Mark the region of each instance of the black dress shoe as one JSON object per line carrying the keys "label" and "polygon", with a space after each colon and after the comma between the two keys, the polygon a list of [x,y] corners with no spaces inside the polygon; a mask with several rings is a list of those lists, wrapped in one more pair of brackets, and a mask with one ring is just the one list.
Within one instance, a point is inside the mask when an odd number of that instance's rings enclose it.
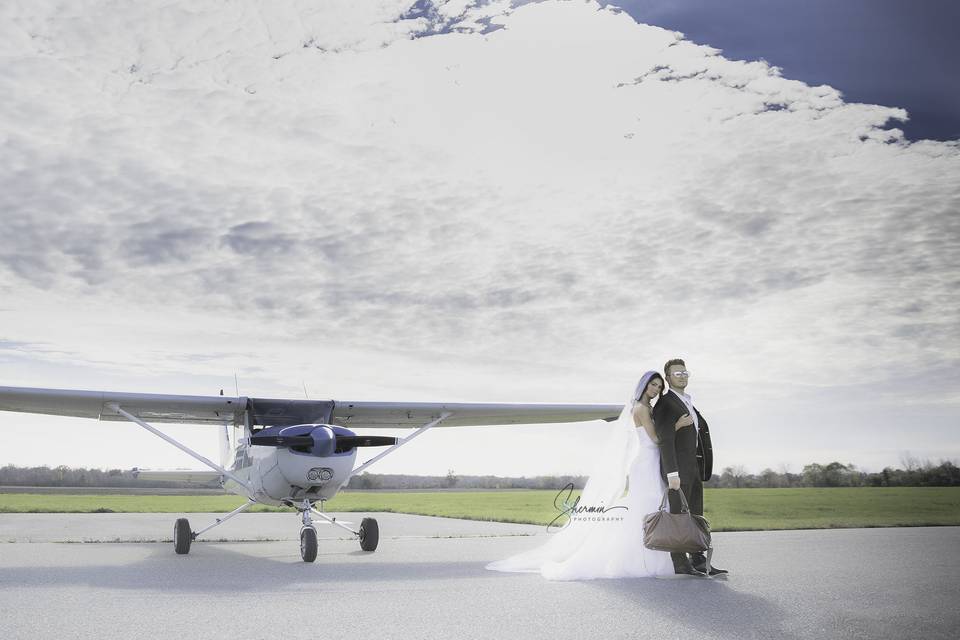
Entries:
{"label": "black dress shoe", "polygon": [[[709,574],[710,576],[723,575],[728,574],[730,571],[711,566]],[[706,564],[704,563],[700,565],[692,565],[695,570],[705,575],[706,575]]]}
{"label": "black dress shoe", "polygon": [[675,564],[675,574],[680,575],[689,575],[699,577],[705,577],[708,575],[702,571],[697,570],[693,565],[688,562],[681,564]]}

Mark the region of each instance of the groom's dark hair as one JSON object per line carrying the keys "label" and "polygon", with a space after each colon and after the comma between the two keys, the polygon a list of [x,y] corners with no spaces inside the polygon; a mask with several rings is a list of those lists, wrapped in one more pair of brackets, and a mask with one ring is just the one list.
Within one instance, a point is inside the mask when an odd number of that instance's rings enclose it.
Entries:
{"label": "groom's dark hair", "polygon": [[664,366],[664,374],[669,377],[669,367],[676,365],[680,365],[686,367],[685,362],[681,359],[677,358],[675,359],[668,360]]}

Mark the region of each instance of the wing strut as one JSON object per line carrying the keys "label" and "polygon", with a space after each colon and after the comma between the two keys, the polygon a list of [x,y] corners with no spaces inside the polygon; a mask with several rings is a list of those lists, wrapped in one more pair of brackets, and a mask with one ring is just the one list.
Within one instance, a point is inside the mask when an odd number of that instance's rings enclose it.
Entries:
{"label": "wing strut", "polygon": [[249,508],[255,504],[257,504],[252,500],[247,500],[249,501],[222,517],[216,518],[214,524],[212,524],[199,531],[193,532],[191,534],[194,540],[200,535],[219,525]]}
{"label": "wing strut", "polygon": [[243,480],[223,467],[218,465],[150,425],[136,416],[122,409],[118,403],[108,403],[108,407],[115,411],[120,415],[133,422],[168,442],[204,464],[215,470],[224,476],[229,478],[245,488],[250,496],[255,495],[253,489],[249,483]]}
{"label": "wing strut", "polygon": [[397,443],[387,449],[361,465],[353,470],[348,478],[353,477],[374,463],[432,427],[436,426],[454,414],[451,412],[443,412],[440,417],[421,427],[407,437],[398,439]]}

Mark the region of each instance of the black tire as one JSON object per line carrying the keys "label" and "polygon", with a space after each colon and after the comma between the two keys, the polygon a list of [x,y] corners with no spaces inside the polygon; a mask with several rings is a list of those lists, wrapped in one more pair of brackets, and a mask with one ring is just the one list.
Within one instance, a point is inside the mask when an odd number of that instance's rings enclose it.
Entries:
{"label": "black tire", "polygon": [[188,554],[190,549],[193,536],[188,520],[184,517],[176,520],[174,528],[174,544],[176,553],[182,555]]}
{"label": "black tire", "polygon": [[360,545],[362,550],[372,552],[376,550],[379,542],[379,530],[377,520],[373,518],[363,518],[359,531],[359,535]]}
{"label": "black tire", "polygon": [[305,527],[301,530],[300,537],[300,542],[301,556],[304,562],[312,563],[316,559],[318,551],[318,542],[316,529],[312,527]]}

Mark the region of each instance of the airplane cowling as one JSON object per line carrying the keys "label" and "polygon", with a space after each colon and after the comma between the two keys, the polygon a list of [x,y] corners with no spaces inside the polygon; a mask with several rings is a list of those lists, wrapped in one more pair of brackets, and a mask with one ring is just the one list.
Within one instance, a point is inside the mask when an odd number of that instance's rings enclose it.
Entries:
{"label": "airplane cowling", "polygon": [[269,446],[288,449],[294,453],[319,457],[326,457],[348,455],[357,447],[376,446],[388,446],[396,443],[396,437],[372,436],[358,436],[350,430],[339,426],[307,424],[284,427],[279,426],[264,428],[250,437],[250,445]]}

